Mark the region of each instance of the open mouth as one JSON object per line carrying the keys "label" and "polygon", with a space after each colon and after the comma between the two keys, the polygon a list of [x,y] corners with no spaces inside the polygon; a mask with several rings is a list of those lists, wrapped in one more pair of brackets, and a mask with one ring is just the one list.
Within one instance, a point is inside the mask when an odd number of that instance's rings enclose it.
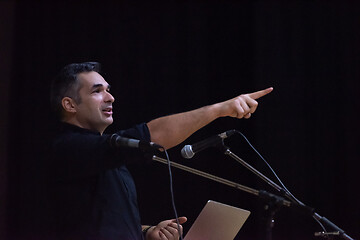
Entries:
{"label": "open mouth", "polygon": [[106,108],[102,110],[104,113],[108,114],[112,114],[113,112],[112,113],[112,108],[110,107],[108,108]]}

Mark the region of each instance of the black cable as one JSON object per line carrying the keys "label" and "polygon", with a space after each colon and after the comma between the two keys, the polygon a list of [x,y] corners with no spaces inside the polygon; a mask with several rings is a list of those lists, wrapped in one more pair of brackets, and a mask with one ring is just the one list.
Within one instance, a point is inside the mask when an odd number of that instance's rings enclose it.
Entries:
{"label": "black cable", "polygon": [[183,240],[183,236],[182,232],[180,228],[180,222],[179,224],[178,214],[176,208],[174,195],[173,186],[173,181],[171,167],[171,162],[168,154],[165,148],[163,148],[164,151],[166,155],[168,166],[169,176],[170,190],[172,205],[176,220],[178,230],[179,234],[181,240]]}

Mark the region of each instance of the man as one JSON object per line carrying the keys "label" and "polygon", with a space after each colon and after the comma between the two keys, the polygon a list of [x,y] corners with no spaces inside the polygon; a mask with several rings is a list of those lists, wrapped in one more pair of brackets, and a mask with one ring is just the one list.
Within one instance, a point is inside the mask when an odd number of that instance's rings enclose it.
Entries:
{"label": "man", "polygon": [[[115,99],[110,93],[110,86],[99,73],[99,63],[86,62],[88,63],[71,64],[65,67],[55,79],[52,88],[52,104],[55,110],[59,115],[62,125],[58,135],[53,144],[53,163],[54,167],[51,197],[54,203],[55,226],[54,231],[60,239],[107,239],[136,240],[178,239],[180,234],[175,219],[167,220],[149,228],[142,234],[140,219],[138,211],[135,186],[131,176],[124,163],[136,157],[136,153],[132,153],[127,149],[119,149],[112,147],[109,143],[109,135],[104,133],[105,129],[113,122],[113,109],[112,105]],[[179,144],[196,131],[219,117],[225,117],[248,118],[255,112],[257,105],[256,99],[272,92],[272,87],[255,93],[241,95],[235,98],[191,111],[176,114],[155,119],[147,123],[140,124],[130,129],[117,132],[118,135],[154,142],[168,149]],[[179,217],[180,225],[186,221],[186,217]]]}

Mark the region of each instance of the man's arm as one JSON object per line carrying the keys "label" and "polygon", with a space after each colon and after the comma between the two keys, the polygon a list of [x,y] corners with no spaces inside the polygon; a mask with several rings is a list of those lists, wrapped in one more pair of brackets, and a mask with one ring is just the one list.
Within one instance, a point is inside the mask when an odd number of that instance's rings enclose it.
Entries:
{"label": "man's arm", "polygon": [[198,130],[218,118],[223,117],[234,117],[239,119],[244,118],[249,118],[255,111],[258,104],[256,100],[257,99],[271,92],[274,88],[268,88],[263,90],[247,94],[243,94],[232,99],[222,102],[207,106],[194,110],[158,118],[151,121],[147,124],[150,131],[151,141],[163,146],[167,149],[178,145]]}

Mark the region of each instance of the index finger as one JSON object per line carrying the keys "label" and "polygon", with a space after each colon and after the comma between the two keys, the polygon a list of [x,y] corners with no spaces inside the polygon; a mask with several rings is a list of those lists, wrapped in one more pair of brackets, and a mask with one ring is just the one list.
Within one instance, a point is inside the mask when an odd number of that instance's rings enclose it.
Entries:
{"label": "index finger", "polygon": [[272,93],[273,88],[271,87],[269,88],[255,92],[248,94],[249,97],[253,99],[257,99],[262,97],[270,93],[271,91]]}

